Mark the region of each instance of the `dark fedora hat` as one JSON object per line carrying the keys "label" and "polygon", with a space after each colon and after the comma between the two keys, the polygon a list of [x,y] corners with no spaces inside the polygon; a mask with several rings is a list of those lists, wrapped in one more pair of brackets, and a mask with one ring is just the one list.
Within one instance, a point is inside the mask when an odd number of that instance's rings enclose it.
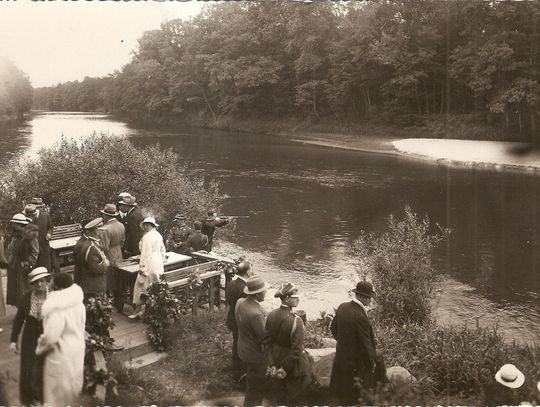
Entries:
{"label": "dark fedora hat", "polygon": [[26,215],[30,215],[32,216],[36,214],[37,209],[35,205],[33,204],[26,204],[24,208],[24,212],[22,212]]}
{"label": "dark fedora hat", "polygon": [[371,298],[375,293],[375,292],[371,283],[367,281],[360,281],[352,291],[357,294],[366,297]]}

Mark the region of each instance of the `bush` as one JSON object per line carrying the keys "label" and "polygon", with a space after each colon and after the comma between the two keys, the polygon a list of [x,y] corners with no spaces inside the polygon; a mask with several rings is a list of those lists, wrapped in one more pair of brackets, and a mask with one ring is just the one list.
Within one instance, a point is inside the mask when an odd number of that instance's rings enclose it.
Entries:
{"label": "bush", "polygon": [[203,178],[191,175],[179,163],[178,156],[170,149],[162,150],[157,145],[141,148],[135,147],[127,138],[95,134],[81,142],[64,139],[56,145],[40,150],[35,158],[21,158],[10,163],[0,180],[0,210],[5,221],[22,209],[24,202],[28,202],[32,196],[41,196],[51,207],[51,213],[56,224],[68,224],[99,215],[98,211],[107,203],[113,202],[120,192],[127,191],[134,195],[142,206],[145,216],[155,216],[164,226],[161,230],[167,230],[175,213],[180,210],[187,215],[188,219],[199,219],[204,215],[209,207],[218,207],[221,200],[217,183],[211,182],[206,186]]}
{"label": "bush", "polygon": [[377,307],[374,314],[383,322],[398,325],[411,323],[418,324],[423,324],[431,322],[431,306],[430,301],[432,294],[435,275],[431,262],[431,252],[448,234],[449,230],[441,230],[441,234],[430,234],[430,223],[427,217],[420,221],[407,205],[403,220],[397,220],[391,214],[388,219],[388,231],[379,237],[362,233],[358,240],[354,242],[353,250],[358,256],[362,267],[360,271],[364,279],[366,275],[371,275],[377,295],[376,297]]}

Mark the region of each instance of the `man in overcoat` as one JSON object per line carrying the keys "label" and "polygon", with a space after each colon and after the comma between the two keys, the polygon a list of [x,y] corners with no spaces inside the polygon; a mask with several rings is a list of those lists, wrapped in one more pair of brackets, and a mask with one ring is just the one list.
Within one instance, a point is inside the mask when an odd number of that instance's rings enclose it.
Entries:
{"label": "man in overcoat", "polygon": [[49,240],[51,239],[53,231],[53,223],[50,214],[45,210],[45,206],[42,198],[35,197],[31,199],[30,204],[26,205],[24,213],[32,222],[38,226],[39,255],[36,263],[36,267],[46,267],[50,273],[52,269],[51,258],[51,253],[49,244]]}
{"label": "man in overcoat", "polygon": [[166,246],[168,250],[181,254],[187,254],[187,241],[192,231],[186,224],[186,217],[182,214],[176,214],[173,220],[173,225],[168,234],[166,241]]}
{"label": "man in overcoat", "polygon": [[194,230],[189,236],[186,243],[187,251],[188,254],[196,251],[205,250],[209,251],[208,248],[208,237],[201,232],[202,222],[198,221],[194,221]]}
{"label": "man in overcoat", "polygon": [[370,305],[372,297],[374,293],[372,284],[366,281],[360,281],[353,291],[356,298],[349,302],[343,303],[339,306],[330,327],[332,333],[337,342],[335,358],[331,376],[330,389],[342,405],[352,405],[357,404],[360,387],[363,391],[372,388],[375,383],[376,353],[376,345],[373,330],[367,315],[366,307]]}
{"label": "man in overcoat", "polygon": [[127,286],[124,281],[120,281],[118,270],[116,268],[118,263],[123,260],[122,253],[122,249],[124,245],[125,237],[125,227],[117,218],[119,214],[114,204],[106,204],[104,208],[100,211],[103,217],[103,226],[98,229],[101,244],[106,256],[110,263],[110,267],[107,273],[107,292],[113,292],[114,303],[115,307],[121,312],[124,305]]}
{"label": "man in overcoat", "polygon": [[30,289],[30,287],[27,276],[35,266],[39,254],[38,231],[38,227],[30,223],[24,214],[20,213],[13,216],[10,222],[13,229],[13,234],[7,249],[7,288],[6,303],[10,305],[19,306],[23,294]]}
{"label": "man in overcoat", "polygon": [[233,334],[232,355],[233,379],[236,381],[240,380],[245,373],[245,368],[241,360],[238,355],[238,329],[235,318],[235,309],[238,299],[247,297],[244,291],[247,279],[252,275],[252,268],[250,262],[244,261],[238,264],[235,278],[227,285],[226,294],[226,301],[229,308],[226,321],[226,325]]}
{"label": "man in overcoat", "polygon": [[243,405],[248,407],[261,405],[265,390],[265,377],[267,364],[266,363],[264,351],[264,342],[266,334],[265,327],[265,316],[260,306],[260,302],[264,301],[266,290],[266,284],[260,276],[253,276],[247,279],[244,292],[248,297],[239,299],[236,304],[235,311],[235,318],[238,329],[238,354],[240,358],[246,366],[246,384],[245,397]]}
{"label": "man in overcoat", "polygon": [[139,243],[144,233],[140,226],[140,225],[144,218],[141,210],[136,202],[136,198],[130,195],[125,195],[118,205],[120,213],[120,220],[125,227],[125,241],[123,251],[123,257],[126,258],[140,254]]}
{"label": "man in overcoat", "polygon": [[209,210],[207,213],[207,218],[202,221],[202,230],[201,228],[202,233],[208,237],[208,242],[207,251],[210,252],[213,246],[213,238],[216,228],[224,226],[231,221],[227,218],[223,218],[217,217],[217,213],[213,210]]}

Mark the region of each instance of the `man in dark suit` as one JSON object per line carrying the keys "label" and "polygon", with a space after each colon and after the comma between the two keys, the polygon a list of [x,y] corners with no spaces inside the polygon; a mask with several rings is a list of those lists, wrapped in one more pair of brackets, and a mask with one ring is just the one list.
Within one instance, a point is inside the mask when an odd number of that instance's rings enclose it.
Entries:
{"label": "man in dark suit", "polygon": [[238,329],[238,354],[240,358],[246,366],[246,386],[244,402],[244,407],[258,406],[262,404],[265,388],[266,361],[263,344],[266,336],[265,325],[265,316],[259,303],[265,300],[266,286],[264,280],[259,276],[253,276],[247,279],[244,293],[248,296],[245,298],[241,298],[237,301],[235,309],[235,318]]}
{"label": "man in dark suit", "polygon": [[135,197],[128,195],[124,195],[122,201],[118,202],[118,205],[120,213],[120,221],[125,225],[125,239],[123,251],[123,257],[126,258],[140,254],[139,243],[144,233],[140,226],[140,225],[144,218],[141,210],[136,202]]}
{"label": "man in dark suit", "polygon": [[194,231],[189,236],[186,242],[187,253],[189,254],[196,251],[204,250],[208,251],[208,237],[201,232],[202,222],[198,221],[194,221]]}
{"label": "man in dark suit", "polygon": [[26,205],[24,212],[25,216],[30,219],[32,223],[38,225],[38,233],[39,253],[38,258],[36,263],[36,267],[42,266],[47,268],[50,273],[52,268],[51,261],[51,255],[49,241],[52,236],[53,230],[53,225],[50,214],[44,210],[45,205],[44,204],[42,198],[32,198],[30,204]]}
{"label": "man in dark suit", "polygon": [[244,261],[238,264],[236,276],[227,286],[226,295],[226,302],[229,307],[227,317],[226,324],[233,334],[232,357],[233,377],[235,381],[239,381],[245,373],[245,368],[241,360],[238,355],[238,328],[235,319],[235,309],[237,301],[241,298],[245,298],[244,287],[245,289],[247,280],[252,274],[251,265],[248,261]]}
{"label": "man in dark suit", "polygon": [[374,292],[371,283],[361,280],[353,291],[356,298],[349,302],[341,304],[338,308],[330,328],[333,335],[337,342],[336,353],[331,376],[330,389],[342,405],[355,405],[358,401],[359,392],[373,387],[375,383],[376,353],[376,345],[373,330],[368,318],[366,307],[370,305]]}
{"label": "man in dark suit", "polygon": [[213,238],[216,228],[224,226],[230,222],[229,218],[223,218],[217,217],[217,213],[213,210],[209,210],[207,214],[207,219],[202,221],[202,233],[208,237],[208,244],[207,251],[210,252],[213,246]]}

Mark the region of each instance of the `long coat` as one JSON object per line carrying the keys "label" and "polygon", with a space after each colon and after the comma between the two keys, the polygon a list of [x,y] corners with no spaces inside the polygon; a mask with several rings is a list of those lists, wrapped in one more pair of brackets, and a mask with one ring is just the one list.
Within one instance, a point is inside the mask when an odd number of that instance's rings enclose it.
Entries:
{"label": "long coat", "polygon": [[263,346],[266,333],[265,326],[265,316],[259,303],[252,298],[248,297],[239,299],[236,304],[235,311],[235,317],[238,328],[238,354],[241,360],[246,363],[252,363],[265,364],[264,344]]}
{"label": "long coat", "polygon": [[179,226],[175,224],[170,230],[167,237],[166,242],[166,246],[168,250],[182,254],[187,254],[187,241],[189,237],[193,230],[186,225]]}
{"label": "long coat", "polygon": [[134,207],[121,221],[125,227],[125,241],[123,250],[124,258],[140,254],[139,243],[144,233],[140,226],[140,224],[144,219],[141,209],[138,207]]}
{"label": "long coat", "polygon": [[23,294],[31,288],[27,277],[30,271],[34,268],[39,254],[38,231],[38,227],[33,224],[27,224],[24,229],[20,231],[16,231],[8,247],[7,284],[7,290],[6,303],[10,305],[19,306]]}
{"label": "long coat", "polygon": [[76,244],[74,248],[74,272],[75,282],[81,286],[85,294],[89,294],[102,293],[106,291],[107,275],[108,268],[104,262],[105,254],[97,241],[92,240],[83,235]]}
{"label": "long coat", "polygon": [[154,228],[145,233],[140,242],[140,249],[141,253],[139,266],[140,272],[137,278],[134,289],[133,302],[137,305],[141,303],[140,296],[142,293],[146,293],[148,287],[155,282],[159,280],[160,276],[164,273],[164,269],[165,255],[166,251],[161,234]]}
{"label": "long coat", "polygon": [[112,290],[116,289],[116,281],[113,268],[123,259],[122,254],[122,250],[125,240],[125,226],[115,218],[110,218],[99,230],[100,242],[106,256],[110,262],[110,266],[111,266],[107,272],[107,289]]}
{"label": "long coat", "polygon": [[238,328],[236,324],[235,315],[235,309],[237,301],[241,298],[245,298],[246,294],[244,293],[244,289],[246,285],[245,279],[241,278],[237,276],[234,280],[230,281],[227,286],[226,293],[226,302],[229,308],[228,310],[226,322],[227,327],[233,332],[237,332]]}
{"label": "long coat", "polygon": [[43,328],[42,319],[30,314],[33,291],[29,291],[23,296],[13,323],[11,338],[11,343],[17,343],[21,330],[23,331],[22,336],[20,352],[21,359],[19,384],[20,392],[20,400],[22,404],[29,405],[36,401],[43,401],[43,356],[38,356],[35,352],[39,337],[43,332]]}
{"label": "long coat", "polygon": [[354,301],[350,301],[339,306],[330,327],[333,335],[337,342],[336,353],[331,376],[330,388],[340,401],[347,404],[356,404],[356,396],[353,387],[353,377],[360,377],[364,388],[372,387],[375,381],[376,347],[373,330],[366,313],[362,307]]}
{"label": "long coat", "polygon": [[44,333],[38,340],[36,354],[45,354],[44,371],[44,405],[56,406],[77,405],[83,387],[84,371],[85,341],[84,336],[86,316],[85,306],[83,304],[83,290],[76,284],[72,284],[69,288],[51,292],[42,307]]}
{"label": "long coat", "polygon": [[32,222],[37,225],[39,232],[38,236],[39,248],[39,255],[36,263],[36,267],[42,266],[47,268],[50,273],[51,269],[51,253],[49,244],[49,240],[47,238],[47,234],[52,235],[53,231],[53,225],[50,214],[43,210],[39,210],[38,216]]}

